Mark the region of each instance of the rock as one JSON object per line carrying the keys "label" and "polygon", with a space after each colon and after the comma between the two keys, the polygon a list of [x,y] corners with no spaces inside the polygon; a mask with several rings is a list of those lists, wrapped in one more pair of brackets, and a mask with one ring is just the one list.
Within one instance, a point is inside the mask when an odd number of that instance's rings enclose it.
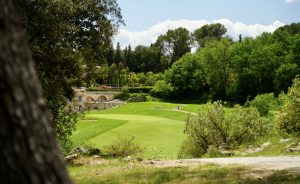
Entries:
{"label": "rock", "polygon": [[93,158],[100,158],[100,156],[98,155],[94,155]]}
{"label": "rock", "polygon": [[96,155],[100,155],[101,153],[100,149],[96,148],[90,148],[82,146],[79,146],[75,148],[71,153],[76,154],[81,154],[91,156]]}
{"label": "rock", "polygon": [[281,138],[279,142],[282,143],[290,141],[290,138],[286,138],[285,140],[285,138]]}
{"label": "rock", "polygon": [[256,147],[252,145],[249,146],[247,150],[243,153],[241,154],[244,156],[248,154],[259,152],[263,150],[267,147],[271,145],[273,143],[271,142],[267,142],[263,144],[257,147]]}
{"label": "rock", "polygon": [[125,161],[127,162],[132,160],[132,157],[131,156],[128,156],[122,160]]}
{"label": "rock", "polygon": [[300,147],[295,147],[297,148],[289,148],[288,151],[291,152],[300,152]]}
{"label": "rock", "polygon": [[73,155],[69,155],[65,157],[67,162],[70,162],[77,158],[78,158],[78,154],[71,154]]}
{"label": "rock", "polygon": [[79,146],[77,147],[73,150],[75,153],[84,154],[88,153],[88,149],[86,147],[82,146]]}
{"label": "rock", "polygon": [[224,156],[231,157],[229,156],[234,156],[234,151],[230,150],[220,150],[220,153]]}
{"label": "rock", "polygon": [[267,142],[261,145],[264,149],[265,148],[271,145],[273,143],[271,142]]}

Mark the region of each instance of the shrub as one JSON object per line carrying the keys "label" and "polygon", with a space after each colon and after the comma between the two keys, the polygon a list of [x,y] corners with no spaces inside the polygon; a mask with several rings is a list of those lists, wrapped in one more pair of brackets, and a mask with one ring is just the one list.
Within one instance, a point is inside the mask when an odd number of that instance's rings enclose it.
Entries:
{"label": "shrub", "polygon": [[268,116],[271,111],[274,111],[279,110],[280,105],[278,100],[274,95],[273,93],[268,93],[270,94],[264,94],[256,96],[253,100],[249,102],[249,105],[252,107],[256,108],[260,114],[260,116]]}
{"label": "shrub", "polygon": [[111,157],[115,158],[120,157],[135,156],[144,152],[140,145],[134,143],[134,137],[128,138],[124,137],[126,138],[119,138],[114,142],[110,145],[103,148],[103,152],[109,157]]}
{"label": "shrub", "polygon": [[147,101],[147,95],[145,94],[133,93],[135,94],[131,94],[129,100],[128,98],[128,102],[143,102]]}
{"label": "shrub", "polygon": [[120,93],[116,94],[115,97],[116,99],[127,100],[130,98],[129,90],[128,86],[123,86]]}
{"label": "shrub", "polygon": [[[186,141],[182,147],[180,153],[183,155],[190,155],[193,157],[199,157],[207,153],[209,148],[224,146],[227,147],[235,146],[239,145],[243,143],[250,142],[256,140],[260,136],[265,134],[267,130],[267,125],[259,115],[256,109],[252,108],[244,108],[240,106],[235,106],[233,110],[225,116],[224,108],[219,102],[215,102],[212,106],[207,112],[203,112],[199,111],[197,116],[188,116],[185,127],[185,133],[187,134],[189,142]],[[185,145],[187,144],[195,144],[193,145]],[[183,150],[188,149],[190,150]]]}
{"label": "shrub", "polygon": [[169,84],[165,83],[167,82],[163,80],[158,80],[160,81],[157,81],[151,91],[150,90],[151,95],[156,96],[154,97],[164,98],[168,98],[171,94],[173,91],[173,87]]}
{"label": "shrub", "polygon": [[127,88],[129,89],[129,93],[148,93],[152,90],[152,86],[144,86],[140,87],[131,87]]}
{"label": "shrub", "polygon": [[285,99],[284,97],[285,103],[280,111],[275,116],[275,120],[277,127],[278,132],[284,135],[285,134],[290,134],[296,136],[300,136],[300,79],[297,77],[293,82],[293,84],[291,88],[290,87],[287,95]]}
{"label": "shrub", "polygon": [[202,147],[197,146],[197,144],[192,138],[188,136],[187,139],[184,140],[182,144],[178,154],[178,158],[182,159],[185,158],[198,158],[205,154],[206,152],[207,151],[201,148]]}

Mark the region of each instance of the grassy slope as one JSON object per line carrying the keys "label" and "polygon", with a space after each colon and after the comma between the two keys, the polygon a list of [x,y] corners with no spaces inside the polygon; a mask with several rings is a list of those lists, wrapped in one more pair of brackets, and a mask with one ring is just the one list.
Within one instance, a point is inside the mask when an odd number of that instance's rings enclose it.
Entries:
{"label": "grassy slope", "polygon": [[142,157],[151,158],[176,158],[178,150],[183,139],[184,139],[183,130],[184,125],[182,121],[172,120],[170,119],[151,116],[131,115],[107,114],[103,114],[99,115],[95,115],[92,117],[104,117],[110,119],[116,119],[127,120],[127,123],[119,127],[107,132],[100,135],[88,141],[93,144],[100,147],[111,143],[119,137],[134,136],[136,142],[146,148],[145,153]]}
{"label": "grassy slope", "polygon": [[73,134],[72,138],[76,146],[86,143],[94,145],[100,148],[111,143],[119,137],[123,137],[134,136],[136,142],[141,144],[145,149],[144,158],[167,158],[169,159],[176,158],[179,149],[184,137],[183,131],[184,127],[184,120],[186,117],[186,113],[172,111],[179,105],[177,104],[157,102],[146,102],[144,103],[130,103],[122,107],[101,111],[92,111],[86,114],[84,119],[80,121],[77,126],[77,130]]}
{"label": "grassy slope", "polygon": [[128,121],[116,120],[106,119],[100,118],[97,118],[93,119],[86,119],[82,120],[77,124],[76,131],[73,133],[72,138],[74,145],[77,146],[78,146],[88,142],[87,141],[104,133],[120,126],[126,123]]}

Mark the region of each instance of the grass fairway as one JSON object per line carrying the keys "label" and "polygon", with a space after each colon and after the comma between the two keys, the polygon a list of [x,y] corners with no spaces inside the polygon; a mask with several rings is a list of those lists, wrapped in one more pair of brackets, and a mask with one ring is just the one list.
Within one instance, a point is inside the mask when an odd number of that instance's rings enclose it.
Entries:
{"label": "grass fairway", "polygon": [[158,117],[153,116],[133,115],[107,114],[101,114],[97,115],[92,115],[92,117],[104,117],[108,119],[125,120],[128,122],[123,125],[102,134],[93,138],[88,141],[91,143],[99,147],[106,145],[111,143],[119,137],[130,136],[134,136],[136,142],[145,147],[145,152],[143,157],[148,158],[176,158],[178,150],[182,141],[184,138],[183,129],[184,123],[181,121]]}
{"label": "grass fairway", "polygon": [[77,126],[77,130],[73,134],[72,139],[76,147],[77,145],[90,144],[100,148],[113,142],[119,138],[128,137],[135,137],[135,141],[145,148],[143,158],[175,159],[177,157],[180,146],[186,136],[183,134],[185,121],[188,112],[194,113],[200,110],[203,111],[207,111],[210,105],[183,104],[160,102],[143,102],[141,103],[129,103],[121,107],[100,111],[91,111],[85,114],[84,118],[80,120]]}
{"label": "grass fairway", "polygon": [[185,136],[183,133],[184,125],[184,120],[187,115],[187,113],[175,111],[179,104],[156,102],[146,102],[142,103],[130,103],[118,108],[111,109],[103,111],[94,111],[88,112],[82,120],[80,120],[77,126],[77,130],[73,134],[72,139],[75,145],[90,144],[100,148],[111,143],[120,137],[135,137],[135,141],[145,148],[145,152],[143,157],[148,158],[172,159],[176,158],[181,144]]}

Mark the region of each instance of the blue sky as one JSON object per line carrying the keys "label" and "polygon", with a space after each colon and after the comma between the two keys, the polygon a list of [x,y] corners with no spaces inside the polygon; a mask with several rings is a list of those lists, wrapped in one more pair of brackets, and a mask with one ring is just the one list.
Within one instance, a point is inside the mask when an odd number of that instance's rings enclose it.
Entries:
{"label": "blue sky", "polygon": [[[236,24],[244,24],[242,33],[246,34],[248,36],[256,36],[262,31],[272,32],[276,28],[284,24],[288,24],[294,22],[300,22],[300,0],[117,0],[118,3],[122,10],[122,12],[126,25],[121,27],[119,35],[116,37],[116,41],[121,42],[121,45],[125,45],[133,41],[133,45],[142,44],[147,44],[152,41],[160,34],[164,33],[169,28],[177,28],[179,25],[185,27],[186,23],[182,23],[183,19],[190,24],[194,24],[194,23],[188,21],[198,21],[195,24],[199,26],[203,25],[199,21],[205,21],[203,23],[219,22],[223,23],[225,19],[226,26],[231,30],[232,34],[237,34],[241,27]],[[139,38],[134,38],[134,34],[145,33],[139,37],[145,37],[148,30],[149,39],[139,42]],[[250,26],[256,26],[257,29],[248,33],[246,29]],[[189,25],[188,29],[192,31],[195,27]],[[156,34],[153,33],[153,29],[156,25]],[[256,25],[266,26],[263,28]],[[162,30],[158,32],[159,26]],[[168,26],[162,26],[168,23]],[[230,35],[234,37],[237,35]],[[167,21],[173,21],[171,23]]]}

